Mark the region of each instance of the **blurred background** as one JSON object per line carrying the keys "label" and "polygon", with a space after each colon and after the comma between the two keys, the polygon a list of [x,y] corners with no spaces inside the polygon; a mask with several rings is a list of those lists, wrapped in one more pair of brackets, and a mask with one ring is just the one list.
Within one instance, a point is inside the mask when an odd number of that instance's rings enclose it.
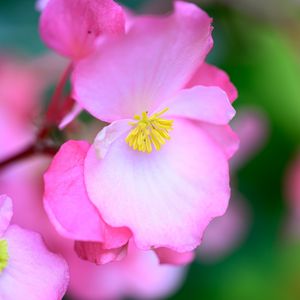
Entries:
{"label": "blurred background", "polygon": [[[227,214],[210,225],[204,238],[203,246],[199,248],[196,261],[189,267],[186,279],[176,293],[167,299],[251,300],[256,299],[295,300],[300,299],[300,159],[300,121],[300,0],[206,0],[194,2],[209,13],[214,20],[214,48],[208,59],[210,63],[216,65],[226,71],[239,92],[239,97],[234,105],[237,111],[237,117],[233,125],[241,137],[241,151],[232,162],[232,200]],[[24,60],[39,56],[48,51],[42,43],[38,34],[38,22],[39,14],[35,9],[35,0],[0,0],[0,50],[2,54],[16,55]],[[170,8],[171,0],[122,0],[121,3],[139,12],[165,13]]]}

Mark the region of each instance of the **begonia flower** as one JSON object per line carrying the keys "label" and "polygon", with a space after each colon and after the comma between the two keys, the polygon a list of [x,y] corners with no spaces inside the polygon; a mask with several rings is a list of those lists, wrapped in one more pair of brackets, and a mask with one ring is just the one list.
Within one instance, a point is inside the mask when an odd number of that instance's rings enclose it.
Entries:
{"label": "begonia flower", "polygon": [[23,229],[16,225],[9,225],[13,214],[12,207],[12,202],[10,198],[2,194],[0,197],[0,288],[0,298],[7,300],[25,299],[38,300],[43,299],[48,300],[54,300],[61,299],[65,293],[67,288],[69,278],[68,267],[63,258],[48,251],[44,244],[40,235],[34,232]]}
{"label": "begonia flower", "polygon": [[50,48],[62,55],[75,60],[80,59],[92,52],[96,45],[99,38],[108,35],[116,35],[124,33],[125,27],[125,22],[123,10],[119,5],[112,0],[50,0],[46,3],[42,2],[37,3],[43,8],[40,20],[40,34],[42,39],[46,44]]}
{"label": "begonia flower", "polygon": [[[70,281],[67,294],[74,299],[83,299],[87,300],[102,299],[119,299],[123,297],[133,297],[139,299],[159,299],[168,296],[179,288],[184,278],[186,269],[181,267],[167,266],[161,266],[153,253],[138,250],[131,242],[128,248],[128,254],[126,258],[120,262],[116,262],[101,266],[98,266],[93,263],[83,260],[74,252],[74,240],[65,238],[56,231],[50,222],[45,212],[42,199],[43,195],[43,183],[42,176],[50,162],[50,158],[46,156],[35,156],[11,165],[0,172],[0,193],[8,193],[15,199],[12,223],[39,232],[43,237],[48,248],[53,251],[62,255],[69,265]],[[79,212],[82,207],[78,207]]]}
{"label": "begonia flower", "polygon": [[[190,254],[200,243],[204,229],[213,218],[224,214],[230,197],[228,160],[237,148],[237,138],[232,132],[229,136],[224,131],[235,112],[226,93],[217,86],[203,86],[185,87],[204,60],[212,45],[211,30],[211,19],[201,10],[191,3],[175,2],[175,10],[171,15],[162,17],[140,17],[134,22],[126,35],[106,43],[101,48],[77,64],[73,77],[73,95],[80,105],[98,119],[111,123],[100,132],[91,146],[83,142],[69,141],[62,147],[45,175],[45,207],[57,230],[79,231],[71,220],[76,217],[68,207],[71,203],[70,195],[82,195],[76,201],[86,208],[90,206],[96,209],[103,222],[115,229],[128,228],[138,249],[155,249],[169,262],[190,260]],[[87,225],[85,235],[92,234]]]}

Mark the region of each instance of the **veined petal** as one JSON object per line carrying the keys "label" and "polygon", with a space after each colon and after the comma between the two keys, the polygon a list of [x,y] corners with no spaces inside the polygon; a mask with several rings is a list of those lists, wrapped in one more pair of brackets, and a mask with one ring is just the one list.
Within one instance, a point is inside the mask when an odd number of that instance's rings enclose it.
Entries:
{"label": "veined petal", "polygon": [[70,57],[72,59],[78,59],[82,58],[91,52],[94,48],[96,39],[103,34],[115,34],[124,33],[125,29],[125,17],[122,9],[114,0],[49,0],[41,14],[40,25],[40,33],[43,40],[48,46],[64,56]]}
{"label": "veined petal", "polygon": [[16,225],[12,225],[7,230],[4,237],[8,244],[9,261],[7,267],[1,272],[0,289],[0,299],[11,300],[21,299],[40,300],[51,300],[62,299],[67,289],[69,278],[68,267],[63,258],[48,251],[44,244],[40,235],[36,233],[22,229]]}
{"label": "veined petal", "polygon": [[13,214],[12,200],[6,195],[0,195],[0,240],[1,238],[1,237],[5,232],[9,225]]}
{"label": "veined petal", "polygon": [[69,141],[63,145],[53,160],[48,170],[45,174],[45,182],[44,205],[50,220],[60,234],[71,239],[83,241],[93,241],[103,243],[103,248],[112,248],[119,247],[127,243],[131,233],[125,228],[112,228],[105,223],[89,199],[84,185],[83,170],[83,165],[86,154],[90,146],[87,142]]}
{"label": "veined petal", "polygon": [[192,78],[187,85],[186,88],[191,88],[198,85],[207,86],[216,86],[220,88],[225,91],[230,101],[231,102],[235,101],[238,95],[237,89],[235,87],[231,82],[229,76],[222,70],[212,65],[205,63],[203,63],[197,70]]}
{"label": "veined petal", "polygon": [[169,109],[166,115],[187,118],[200,121],[218,125],[223,125],[227,124],[235,115],[235,111],[231,105],[229,101],[225,92],[217,87],[210,87],[198,86],[193,88],[180,91],[167,105]]}
{"label": "veined petal", "polygon": [[222,150],[196,123],[181,119],[174,119],[174,129],[171,133],[171,140],[162,147],[161,151],[154,151],[149,154],[135,151],[125,143],[126,134],[116,140],[111,146],[104,159],[99,159],[93,145],[90,149],[85,160],[85,181],[89,197],[98,209],[105,221],[112,226],[117,227],[127,226],[132,232],[137,246],[143,249],[166,247],[179,252],[187,252],[192,250],[200,244],[203,231],[212,218],[221,215],[225,212],[230,194],[228,168],[227,160]]}
{"label": "veined petal", "polygon": [[145,111],[153,112],[162,102],[166,101],[188,82],[199,64],[203,62],[212,45],[211,30],[211,20],[206,13],[193,4],[182,2],[175,2],[175,12],[168,16],[160,17],[149,17],[137,18],[126,35],[101,47],[98,51],[78,63],[73,76],[74,97],[82,107],[99,119],[110,122],[120,119],[132,118],[136,114],[140,114]]}

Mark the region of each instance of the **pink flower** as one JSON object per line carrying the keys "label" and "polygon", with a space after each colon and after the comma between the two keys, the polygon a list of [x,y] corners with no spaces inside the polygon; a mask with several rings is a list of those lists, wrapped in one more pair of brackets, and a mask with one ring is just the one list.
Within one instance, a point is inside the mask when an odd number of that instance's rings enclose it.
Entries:
{"label": "pink flower", "polygon": [[125,26],[124,14],[122,8],[112,0],[49,0],[46,4],[42,2],[37,3],[43,8],[40,21],[40,33],[43,40],[48,46],[62,55],[75,60],[82,58],[92,52],[99,38],[109,35],[117,35],[124,32]]}
{"label": "pink flower", "polygon": [[[80,240],[96,238],[104,245],[109,241],[110,232],[106,229],[107,236],[96,231],[93,222],[100,222],[116,233],[127,228],[139,249],[157,249],[158,255],[164,257],[163,262],[176,262],[190,261],[192,251],[200,244],[203,232],[211,219],[224,213],[230,196],[228,161],[237,147],[237,139],[227,125],[235,113],[225,92],[217,86],[195,86],[191,88],[184,88],[204,60],[212,45],[211,30],[211,19],[192,3],[176,2],[174,13],[167,17],[157,18],[145,17],[137,18],[127,34],[102,46],[100,51],[93,54],[78,63],[73,78],[74,97],[82,107],[99,119],[111,123],[100,132],[91,146],[83,142],[70,141],[61,148],[45,176],[45,207],[53,223],[60,232],[75,237],[81,233]],[[72,207],[80,204],[82,215],[75,215]],[[89,218],[83,216],[89,209]]]}
{"label": "pink flower", "polygon": [[[135,248],[133,244],[129,245],[127,257],[121,262],[115,262],[102,266],[98,266],[93,263],[80,259],[74,251],[74,241],[60,236],[49,221],[43,207],[42,196],[43,191],[42,180],[42,175],[48,166],[50,158],[41,156],[36,156],[19,162],[0,172],[0,192],[9,193],[15,199],[14,208],[14,214],[12,222],[19,225],[38,232],[42,235],[49,249],[62,255],[68,263],[70,271],[70,283],[68,289],[68,294],[76,299],[94,300],[95,299],[118,299],[126,296],[141,299],[146,299],[163,298],[176,290],[183,280],[185,273],[185,269],[177,267],[165,266],[160,266],[154,253],[141,251]],[[81,207],[77,207],[79,212]]]}
{"label": "pink flower", "polygon": [[59,256],[48,251],[41,238],[37,233],[23,229],[15,225],[10,225],[12,214],[12,200],[3,194],[0,198],[0,232],[1,236],[0,241],[0,299],[11,300],[22,299],[30,297],[31,300],[50,299],[56,300],[62,298],[66,291],[69,278],[68,273],[68,268],[66,262]]}

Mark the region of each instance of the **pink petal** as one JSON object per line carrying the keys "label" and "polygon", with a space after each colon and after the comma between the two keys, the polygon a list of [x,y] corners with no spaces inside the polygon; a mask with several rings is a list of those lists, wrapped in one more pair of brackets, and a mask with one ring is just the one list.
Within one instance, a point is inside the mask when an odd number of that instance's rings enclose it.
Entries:
{"label": "pink petal", "polygon": [[124,135],[112,144],[104,159],[98,159],[94,147],[89,150],[85,163],[85,179],[88,193],[91,200],[99,210],[104,220],[109,224],[116,227],[126,226],[132,230],[137,246],[142,249],[166,247],[179,252],[185,252],[193,250],[200,242],[203,231],[212,218],[223,214],[227,206],[230,193],[228,182],[228,164],[225,156],[222,151],[201,128],[193,123],[177,118],[174,122],[174,129],[171,133],[171,140],[164,145],[161,151],[154,151],[149,154],[135,151],[126,144]]}
{"label": "pink petal", "polygon": [[70,267],[70,271],[72,275],[69,288],[70,296],[76,299],[92,300],[97,299],[122,299],[126,297],[137,299],[162,299],[179,288],[186,273],[184,268],[175,266],[160,265],[156,256],[152,251],[142,251],[138,250],[130,243],[127,257],[121,261],[103,265],[100,267],[80,259],[71,251],[65,254],[68,260]]}
{"label": "pink petal", "polygon": [[220,126],[206,123],[201,123],[200,125],[210,136],[223,150],[227,158],[229,159],[236,153],[239,148],[240,141],[238,135],[233,131],[229,125],[224,125]]}
{"label": "pink petal", "polygon": [[42,12],[40,22],[40,33],[43,40],[48,46],[62,55],[75,59],[79,59],[89,54],[94,49],[97,38],[102,35],[120,34],[124,32],[125,28],[125,23],[124,14],[122,8],[112,0],[50,0],[47,4]]}
{"label": "pink petal", "polygon": [[99,158],[103,159],[108,151],[112,143],[114,142],[123,135],[131,129],[132,127],[129,126],[129,122],[133,120],[128,120],[124,119],[126,120],[122,120],[114,122],[107,126],[102,129],[96,137],[94,141],[94,146],[97,153],[98,158]]}
{"label": "pink petal", "polygon": [[0,287],[0,298],[7,300],[25,299],[36,300],[54,300],[61,299],[66,291],[69,279],[68,267],[65,261],[59,256],[48,251],[41,238],[37,233],[25,230],[12,224],[8,229],[4,237],[8,243],[9,260],[8,265],[1,274]]}
{"label": "pink petal", "polygon": [[12,200],[6,195],[0,195],[0,238],[4,234],[6,230],[10,223],[13,213]]}
{"label": "pink petal", "polygon": [[127,243],[130,234],[128,230],[124,228],[112,228],[106,225],[103,221],[95,208],[88,198],[84,184],[83,171],[83,165],[84,159],[89,148],[89,144],[85,142],[75,141],[69,141],[63,145],[53,160],[48,170],[45,174],[45,185],[44,202],[45,208],[51,221],[59,233],[66,237],[76,240],[103,242],[105,243],[104,247],[114,248],[119,247]]}
{"label": "pink petal", "polygon": [[87,260],[98,265],[106,264],[113,261],[120,261],[126,257],[127,251],[127,244],[118,248],[110,249],[104,249],[102,243],[90,242],[84,242],[76,241],[74,247],[75,250],[78,255],[81,259]]}
{"label": "pink petal", "polygon": [[219,87],[226,92],[227,95],[230,101],[231,102],[232,102],[236,99],[238,95],[237,91],[235,87],[231,82],[228,75],[223,71],[212,65],[210,65],[206,63],[203,63],[198,69],[192,78],[189,82],[186,87],[189,88],[199,85],[208,86],[215,86]]}
{"label": "pink petal", "polygon": [[37,0],[35,4],[35,6],[36,10],[41,12],[43,9],[44,11],[44,9],[50,0]]}
{"label": "pink petal", "polygon": [[155,252],[159,259],[161,264],[183,265],[184,265],[192,262],[195,256],[195,253],[193,252],[189,252],[179,253],[175,251],[173,251],[167,248],[159,248],[155,250]]}
{"label": "pink petal", "polygon": [[101,120],[109,122],[119,119],[133,118],[134,114],[139,114],[145,111],[153,112],[162,102],[167,100],[182,87],[190,78],[199,64],[201,64],[212,45],[211,30],[211,19],[201,10],[192,3],[176,2],[175,7],[175,12],[166,17],[151,17],[137,18],[127,34],[116,41],[108,43],[92,55],[77,64],[73,78],[74,97],[82,107]]}
{"label": "pink petal", "polygon": [[74,103],[74,105],[70,112],[65,116],[59,125],[59,129],[62,130],[70,124],[82,111],[82,109],[80,105],[77,104],[79,103]]}
{"label": "pink petal", "polygon": [[201,121],[205,122],[219,125],[223,125],[227,124],[235,115],[235,111],[231,105],[224,91],[217,87],[208,87],[198,86],[191,89],[186,89],[179,92],[167,105],[169,109],[166,115],[187,118]]}
{"label": "pink petal", "polygon": [[182,283],[186,273],[186,269],[178,266],[160,265],[156,256],[152,251],[138,251],[132,242],[129,246],[128,255],[124,263],[124,279],[126,283],[126,294],[137,299],[164,299],[172,293],[179,289]]}

